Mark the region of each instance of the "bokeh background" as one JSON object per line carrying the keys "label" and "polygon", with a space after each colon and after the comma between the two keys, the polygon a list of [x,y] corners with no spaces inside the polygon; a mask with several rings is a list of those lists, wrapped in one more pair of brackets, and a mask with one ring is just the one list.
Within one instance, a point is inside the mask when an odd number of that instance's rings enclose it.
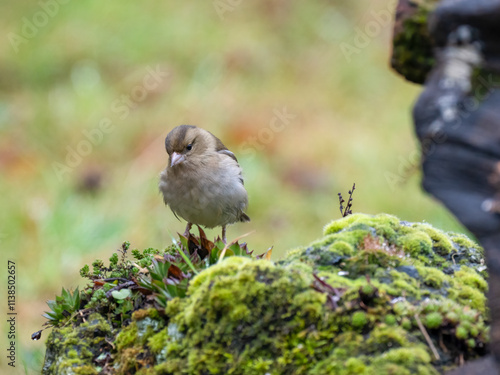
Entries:
{"label": "bokeh background", "polygon": [[197,124],[214,133],[236,154],[243,168],[250,199],[251,223],[230,226],[229,239],[254,230],[245,240],[259,253],[274,245],[274,259],[319,237],[325,224],[340,217],[337,193],[345,195],[355,181],[353,212],[376,213],[387,212],[409,221],[426,221],[446,230],[464,231],[447,211],[420,190],[419,154],[411,127],[411,106],[422,88],[408,83],[390,70],[391,26],[395,1],[367,0],[346,1],[220,0],[201,2],[149,2],[45,0],[0,2],[0,215],[1,277],[2,353],[7,349],[6,300],[7,258],[17,263],[17,368],[7,367],[5,355],[0,356],[0,373],[40,373],[44,352],[44,342],[31,342],[30,335],[44,324],[45,302],[65,288],[83,285],[77,270],[97,258],[107,260],[125,239],[135,248],[165,248],[184,227],[163,204],[157,189],[158,174],[165,166],[164,136],[178,124]]}

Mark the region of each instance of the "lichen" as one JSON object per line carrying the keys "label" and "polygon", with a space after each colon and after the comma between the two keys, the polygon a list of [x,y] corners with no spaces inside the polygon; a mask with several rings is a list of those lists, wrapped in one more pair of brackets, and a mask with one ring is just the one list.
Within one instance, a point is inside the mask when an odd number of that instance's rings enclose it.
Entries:
{"label": "lichen", "polygon": [[110,351],[110,346],[106,340],[112,337],[112,330],[110,324],[100,314],[92,314],[87,321],[76,327],[71,326],[60,328],[54,328],[47,341],[47,345],[44,365],[42,371],[45,374],[76,374],[83,375],[100,374],[99,367],[95,365],[94,359],[98,357],[102,351]]}
{"label": "lichen", "polygon": [[[366,374],[436,374],[455,365],[459,357],[469,359],[486,354],[488,342],[488,322],[485,294],[487,286],[482,249],[463,235],[445,233],[426,224],[403,222],[391,215],[369,215],[355,214],[329,224],[324,228],[324,237],[305,247],[295,249],[279,262],[232,256],[204,270],[191,279],[185,297],[169,299],[164,309],[137,309],[131,315],[131,321],[120,329],[113,329],[101,315],[75,327],[55,328],[48,341],[45,373],[64,373],[163,374],[319,374],[332,373],[345,375]],[[429,336],[441,359],[436,361],[422,330]],[[104,352],[110,355],[105,369],[100,368],[98,357]],[[98,335],[80,333],[97,329]]]}

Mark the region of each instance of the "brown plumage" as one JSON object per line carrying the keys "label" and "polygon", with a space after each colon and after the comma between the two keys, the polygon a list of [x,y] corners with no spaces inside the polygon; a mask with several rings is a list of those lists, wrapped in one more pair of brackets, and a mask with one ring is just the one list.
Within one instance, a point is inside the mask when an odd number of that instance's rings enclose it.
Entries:
{"label": "brown plumage", "polygon": [[173,129],[167,136],[165,140],[165,145],[169,158],[167,167],[161,172],[159,186],[165,202],[171,209],[175,215],[185,219],[188,223],[186,229],[186,235],[193,224],[201,225],[210,228],[222,225],[222,235],[225,243],[225,226],[231,223],[251,221],[249,217],[243,212],[248,204],[247,193],[243,185],[243,180],[240,167],[234,154],[226,148],[220,140],[208,131],[191,125],[182,125]]}

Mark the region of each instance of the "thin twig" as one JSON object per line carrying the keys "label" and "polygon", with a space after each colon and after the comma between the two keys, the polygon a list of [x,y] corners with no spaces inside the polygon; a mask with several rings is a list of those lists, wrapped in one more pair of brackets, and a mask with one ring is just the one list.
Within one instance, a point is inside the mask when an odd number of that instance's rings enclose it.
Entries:
{"label": "thin twig", "polygon": [[[116,278],[111,278],[99,279],[106,282],[107,282],[118,281],[116,280],[124,282],[130,281],[128,279],[119,277],[114,277]],[[96,280],[94,281],[98,281],[100,280]]]}
{"label": "thin twig", "polygon": [[349,197],[345,207],[344,209],[343,203],[345,203],[345,201],[343,198],[341,193],[338,193],[339,203],[339,207],[342,217],[345,217],[352,213],[352,206],[353,200],[352,196],[354,192],[355,188],[355,183],[353,183],[352,189],[348,191]]}
{"label": "thin twig", "polygon": [[114,349],[115,349],[115,344],[113,343],[114,342],[105,337],[105,341]]}
{"label": "thin twig", "polygon": [[440,360],[440,357],[431,339],[421,321],[418,316],[418,314],[415,314],[414,317],[420,330],[424,336],[430,348],[436,359],[436,360]]}
{"label": "thin twig", "polygon": [[344,215],[343,210],[343,204],[345,201],[343,198],[341,193],[338,193],[340,209],[340,212],[343,218]]}
{"label": "thin twig", "polygon": [[343,213],[343,217],[345,217],[350,214],[352,214],[352,209],[351,211],[353,199],[352,196],[355,189],[355,183],[353,183],[353,186],[351,190],[347,192],[349,193],[349,198],[350,199],[348,199],[346,207]]}

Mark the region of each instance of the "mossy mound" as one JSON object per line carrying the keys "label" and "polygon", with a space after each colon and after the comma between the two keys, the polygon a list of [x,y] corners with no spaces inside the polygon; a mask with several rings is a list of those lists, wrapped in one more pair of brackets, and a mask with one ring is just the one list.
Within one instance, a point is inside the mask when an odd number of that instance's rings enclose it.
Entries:
{"label": "mossy mound", "polygon": [[[482,249],[464,235],[439,231],[428,224],[403,222],[393,216],[385,215],[372,216],[355,214],[327,225],[324,230],[324,237],[307,247],[292,251],[280,264],[291,265],[298,262],[309,265],[321,279],[336,290],[338,295],[328,292],[335,301],[335,314],[340,322],[350,316],[353,328],[362,327],[360,344],[348,351],[348,358],[378,354],[384,359],[390,351],[396,350],[401,354],[418,353],[426,346],[426,354],[432,354],[427,365],[410,370],[407,363],[413,363],[411,357],[401,361],[402,366],[394,374],[421,373],[422,368],[442,370],[454,365],[457,359],[484,355],[487,351],[488,336],[486,299],[485,294],[487,289],[485,260]],[[386,348],[380,338],[380,330],[390,334]],[[362,374],[376,372],[374,368],[358,372]],[[432,345],[424,338],[425,334],[429,335]],[[373,341],[383,345],[374,348]],[[328,367],[335,373],[337,367]],[[363,360],[365,367],[369,360]]]}
{"label": "mossy mound", "polygon": [[417,0],[415,1],[401,1],[397,14],[396,23],[393,41],[393,52],[391,60],[392,67],[409,81],[420,84],[424,83],[435,62],[432,39],[428,31],[428,17],[438,4],[439,0]]}
{"label": "mossy mound", "polygon": [[[169,374],[399,374],[437,374],[462,360],[484,355],[487,350],[487,310],[485,306],[486,277],[482,250],[465,236],[444,233],[426,224],[408,223],[388,215],[374,216],[355,214],[325,226],[323,238],[307,247],[294,250],[283,260],[277,263],[232,256],[203,271],[191,280],[185,297],[168,300],[165,310],[152,308],[135,310],[131,323],[111,333],[101,327],[95,336],[79,335],[80,327],[54,329],[48,340],[44,373],[52,375],[64,362],[71,367],[64,373]],[[75,335],[82,340],[94,340],[98,337],[106,337],[107,346],[75,343]],[[79,356],[81,362],[69,361],[71,350],[95,347]]]}
{"label": "mossy mound", "polygon": [[[441,34],[437,35],[431,35],[431,25],[436,23],[431,20],[437,8],[444,3],[439,0],[399,0],[393,34],[393,49],[391,59],[392,68],[410,82],[421,84],[425,83],[430,73],[437,63],[436,52],[443,48],[447,38]],[[499,74],[490,68],[486,68],[489,64],[485,63],[482,67],[476,67],[471,78],[472,88],[469,92],[473,93],[478,92],[500,80]],[[488,49],[483,46],[481,49],[486,60],[495,59],[484,51]],[[452,22],[445,27],[454,29],[458,26]],[[483,101],[482,96],[475,100]],[[440,17],[444,16],[442,11]]]}
{"label": "mossy mound", "polygon": [[110,325],[105,318],[98,314],[92,314],[85,322],[75,327],[70,326],[53,330],[46,344],[46,351],[45,360],[42,373],[67,375],[76,374],[87,375],[99,373],[97,364],[109,353],[112,348],[110,344],[114,338],[114,334]]}

